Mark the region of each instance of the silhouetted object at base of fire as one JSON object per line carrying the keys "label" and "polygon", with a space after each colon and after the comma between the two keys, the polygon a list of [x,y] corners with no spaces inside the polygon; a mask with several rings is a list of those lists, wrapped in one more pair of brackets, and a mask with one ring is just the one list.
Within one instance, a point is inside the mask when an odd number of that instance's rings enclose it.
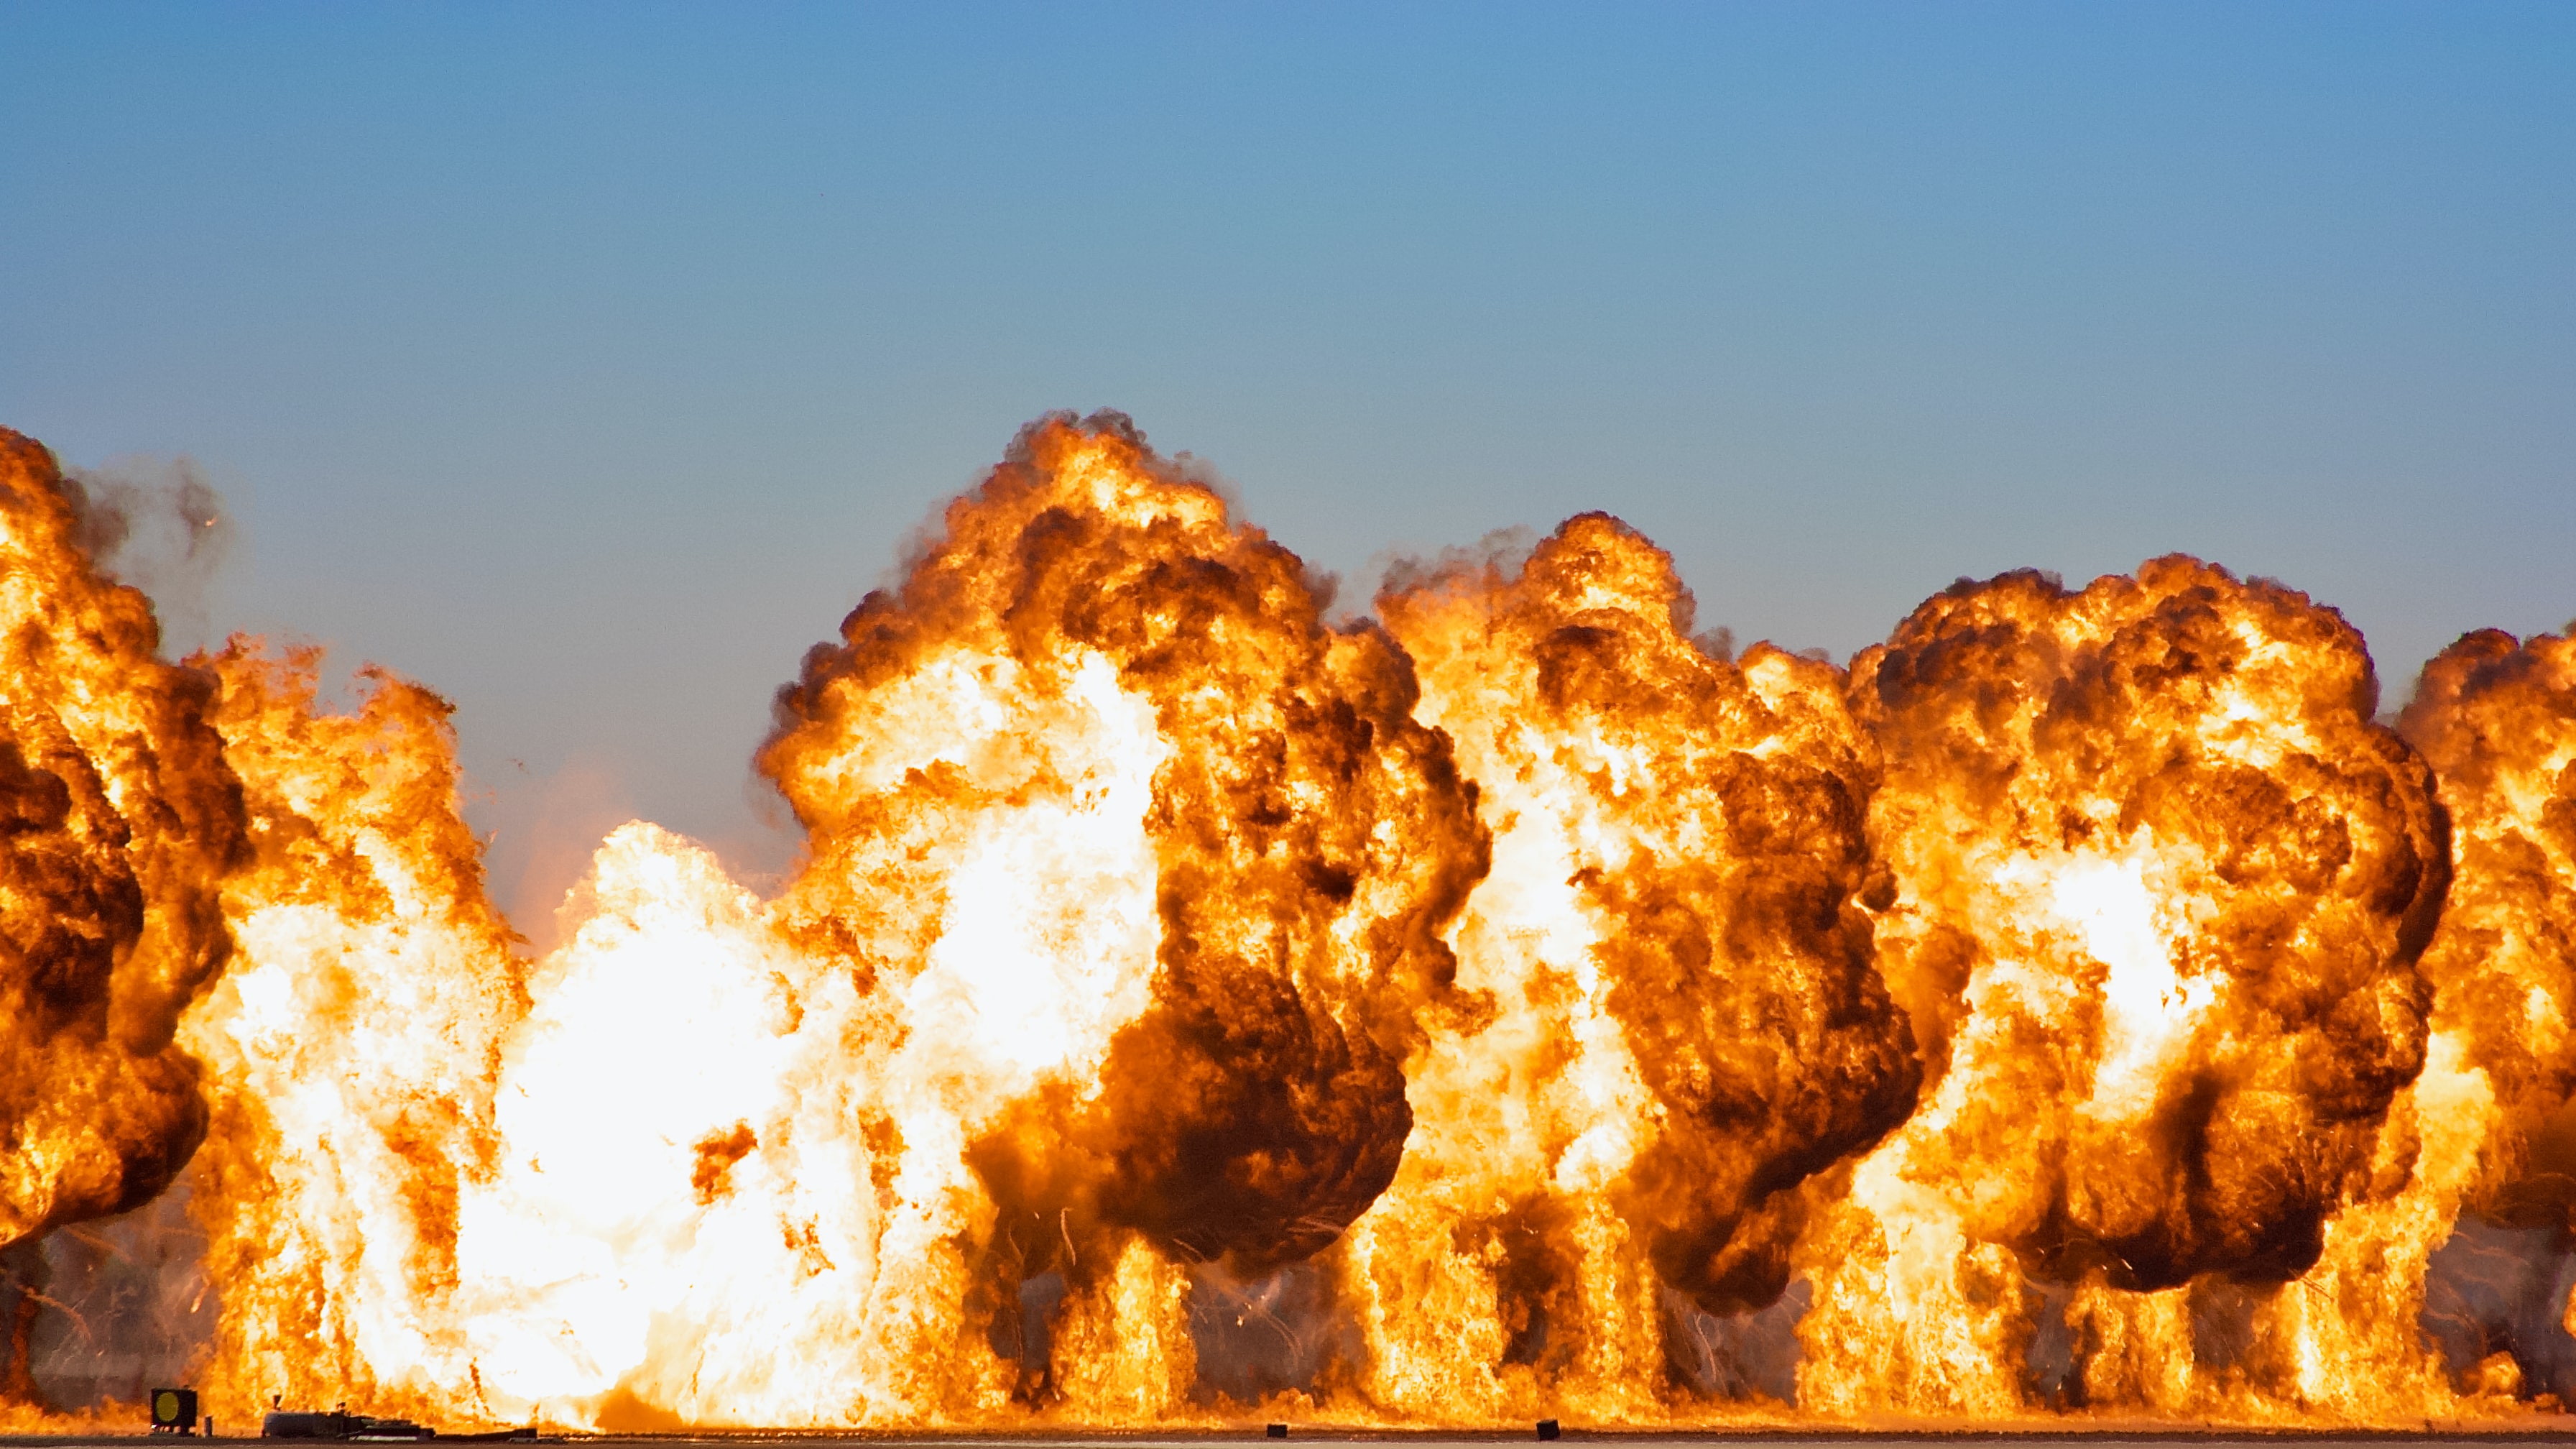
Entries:
{"label": "silhouetted object at base of fire", "polygon": [[156,1434],[192,1435],[195,1431],[198,1397],[193,1389],[155,1388],[150,1397],[151,1431]]}
{"label": "silhouetted object at base of fire", "polygon": [[448,1442],[483,1443],[515,1442],[519,1443],[558,1442],[541,1436],[532,1428],[448,1435],[409,1420],[348,1413],[344,1407],[327,1412],[273,1410],[264,1415],[260,1437],[264,1439],[307,1440],[343,1442],[416,1442],[439,1438]]}

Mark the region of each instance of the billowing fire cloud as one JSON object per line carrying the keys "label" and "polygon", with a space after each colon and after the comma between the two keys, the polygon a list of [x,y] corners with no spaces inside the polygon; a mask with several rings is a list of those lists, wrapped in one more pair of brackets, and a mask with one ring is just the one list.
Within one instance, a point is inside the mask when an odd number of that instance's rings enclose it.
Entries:
{"label": "billowing fire cloud", "polygon": [[1565,1401],[1607,1418],[1661,1412],[1661,1284],[1725,1311],[1769,1303],[1783,1289],[1800,1179],[1902,1121],[1919,1078],[1905,1025],[1873,967],[1862,809],[1876,774],[1875,753],[1842,704],[1838,670],[1759,645],[1738,664],[1690,640],[1691,602],[1663,553],[1614,520],[1594,514],[1571,521],[1514,572],[1495,562],[1453,564],[1391,585],[1378,604],[1423,677],[1422,716],[1454,738],[1495,838],[1494,862],[1455,934],[1473,1010],[1443,1016],[1412,1077],[1421,1130],[1396,1187],[1353,1240],[1351,1274],[1373,1338],[1372,1397],[1409,1415],[1503,1417]]}
{"label": "billowing fire cloud", "polygon": [[79,525],[51,456],[29,439],[0,430],[0,716],[0,1247],[63,1223],[131,1209],[160,1193],[197,1147],[207,1124],[196,1064],[174,1041],[182,1009],[223,969],[230,945],[216,891],[243,848],[241,792],[204,717],[211,691],[205,678],[159,661],[157,628],[144,595],[100,579],[73,541]]}
{"label": "billowing fire cloud", "polygon": [[2387,1423],[2519,1412],[2539,1390],[2545,1344],[2447,1328],[2428,1341],[2451,1235],[2568,1231],[2576,1145],[2576,660],[2564,640],[2471,636],[2435,664],[2394,732],[2358,634],[2300,594],[2178,557],[2072,592],[2031,573],[1951,589],[1850,666],[1692,636],[1691,602],[1663,552],[1612,518],[1577,517],[1522,558],[1466,557],[1397,571],[1367,622],[1329,619],[1330,589],[1118,415],[1043,418],[783,691],[761,762],[808,832],[807,858],[774,900],[744,889],[707,850],[639,821],[612,832],[565,909],[565,944],[535,960],[486,898],[442,701],[372,670],[346,713],[323,707],[318,657],[243,641],[180,666],[161,661],[145,600],[101,577],[49,457],[5,439],[5,1011],[0,1311],[15,1328],[0,1397],[45,1395],[45,1315],[80,1311],[19,1271],[63,1224],[129,1209],[179,1177],[219,1315],[183,1371],[235,1422],[276,1397],[480,1425],[934,1427],[1226,1425],[1255,1414],[1361,1425],[2013,1419],[2067,1411],[2274,1423]]}
{"label": "billowing fire cloud", "polygon": [[[2437,771],[2452,823],[2457,867],[2442,926],[2423,966],[2436,991],[2436,1018],[2462,1024],[2465,1062],[2484,1073],[2518,1140],[2540,1130],[2576,1086],[2576,1043],[2569,1039],[2570,1010],[2576,1006],[2576,638],[2543,635],[2520,644],[2496,630],[2467,635],[2431,663],[2399,726]],[[2556,1190],[2562,1203],[2576,1202],[2573,1183]],[[2498,1169],[2520,1170],[2526,1162],[2499,1160]]]}
{"label": "billowing fire cloud", "polygon": [[1819,1279],[1819,1310],[1801,1325],[1803,1394],[1826,1405],[1994,1413],[2023,1404],[2024,1277],[2078,1288],[2077,1312],[2099,1340],[2077,1370],[2080,1397],[2157,1402],[2196,1366],[2169,1341],[2188,1327],[2170,1290],[2204,1277],[2278,1285],[2316,1264],[2328,1215],[2371,1194],[2372,1154],[2390,1101],[2424,1064],[2426,991],[2415,967],[2441,903],[2449,859],[2427,769],[2393,733],[2375,724],[2376,682],[2358,634],[2302,596],[2176,556],[2072,594],[2032,572],[1953,587],[1853,662],[1848,692],[1889,761],[1871,812],[1871,840],[1894,879],[1880,930],[1881,966],[1914,1021],[1936,1079],[1902,1132],[1863,1162],[1805,1259]]}
{"label": "billowing fire cloud", "polygon": [[948,510],[947,532],[896,591],[870,597],[781,699],[781,729],[761,757],[812,836],[813,858],[785,902],[789,933],[809,954],[889,984],[906,999],[922,1078],[1007,1111],[970,1114],[966,1155],[996,1199],[1010,1284],[1059,1265],[1080,1272],[1083,1241],[1118,1228],[1140,1232],[1175,1256],[1260,1270],[1309,1255],[1338,1235],[1392,1179],[1410,1126],[1402,1069],[1418,1005],[1446,987],[1455,967],[1440,934],[1483,865],[1483,845],[1444,740],[1413,718],[1414,688],[1403,658],[1375,628],[1330,631],[1296,557],[1254,531],[1231,526],[1217,496],[1152,457],[1122,418],[1035,424],[988,482]]}
{"label": "billowing fire cloud", "polygon": [[[2456,863],[2450,901],[2422,967],[2435,988],[2436,1045],[2458,1087],[2456,1115],[2477,1117],[2489,1130],[2456,1148],[2450,1194],[2434,1211],[2468,1200],[2485,1218],[2562,1237],[2576,1224],[2576,1044],[2569,1027],[2576,1010],[2576,637],[2542,635],[2521,642],[2491,629],[2468,634],[2429,664],[2399,727],[2439,772],[2442,799],[2452,816]],[[2524,1369],[2507,1347],[2458,1367],[2480,1387],[2529,1391]]]}
{"label": "billowing fire cloud", "polygon": [[1295,556],[1229,518],[1216,494],[1150,454],[1121,417],[1034,424],[985,484],[949,508],[945,532],[896,591],[871,596],[780,698],[780,729],[761,756],[812,836],[812,860],[781,903],[782,928],[804,956],[891,995],[902,1009],[882,1098],[908,1163],[934,1157],[956,1193],[962,1161],[990,1199],[990,1220],[964,1225],[981,1277],[1016,1321],[1020,1282],[1047,1272],[1132,1295],[1131,1233],[1166,1260],[1263,1270],[1329,1243],[1392,1179],[1410,1126],[1402,1070],[1418,1005],[1443,993],[1455,968],[1440,933],[1482,867],[1484,846],[1443,738],[1411,718],[1415,692],[1403,658],[1376,629],[1331,630]]}

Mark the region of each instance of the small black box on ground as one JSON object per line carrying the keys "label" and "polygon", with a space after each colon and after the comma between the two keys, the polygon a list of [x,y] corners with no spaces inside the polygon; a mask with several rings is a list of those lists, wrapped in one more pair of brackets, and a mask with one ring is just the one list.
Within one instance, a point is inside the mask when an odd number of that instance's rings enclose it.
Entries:
{"label": "small black box on ground", "polygon": [[1266,1436],[1271,1439],[1286,1439],[1288,1435],[1288,1426],[1283,1423],[1269,1423],[1266,1427]]}
{"label": "small black box on ground", "polygon": [[198,1396],[193,1389],[175,1388],[156,1388],[150,1394],[151,1432],[158,1434],[192,1435],[197,1418]]}
{"label": "small black box on ground", "polygon": [[1536,1422],[1536,1437],[1542,1441],[1556,1441],[1561,1433],[1559,1422],[1553,1418]]}

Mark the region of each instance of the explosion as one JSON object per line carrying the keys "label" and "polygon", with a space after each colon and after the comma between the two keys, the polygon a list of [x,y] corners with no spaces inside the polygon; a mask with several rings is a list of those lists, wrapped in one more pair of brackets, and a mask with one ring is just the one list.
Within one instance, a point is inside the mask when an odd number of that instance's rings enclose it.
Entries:
{"label": "explosion", "polygon": [[[2429,664],[2399,727],[2434,766],[2453,824],[2456,866],[2449,904],[2422,966],[2433,987],[2436,1042],[2489,1131],[2457,1153],[2450,1193],[2432,1208],[2437,1217],[2467,1201],[2480,1221],[2537,1235],[2557,1249],[2576,1225],[2576,1114],[2568,1103],[2576,1084],[2576,1048],[2568,1028],[2576,1000],[2576,638],[2543,635],[2521,642],[2489,629],[2467,635]],[[2459,1335],[2458,1371],[2471,1387],[2530,1392],[2527,1371],[2550,1367],[2546,1326],[2505,1326],[2501,1344],[2480,1325],[2474,1334]],[[2562,1321],[2571,1310],[2562,1292],[2543,1308]]]}
{"label": "explosion", "polygon": [[205,677],[160,661],[157,626],[144,595],[99,578],[73,540],[81,526],[51,456],[30,440],[0,431],[0,733],[0,1248],[60,1225],[134,1209],[162,1191],[197,1148],[208,1123],[198,1064],[175,1040],[182,1012],[224,968],[232,945],[217,892],[244,852],[242,792],[205,717],[213,691]]}
{"label": "explosion", "polygon": [[1375,627],[1329,631],[1299,561],[1255,531],[1231,527],[1215,494],[1153,460],[1122,418],[1035,424],[992,478],[949,510],[947,535],[894,593],[871,596],[780,698],[780,729],[761,756],[810,834],[814,856],[786,898],[787,931],[811,957],[886,984],[908,1004],[912,1031],[896,1061],[908,1091],[961,1093],[1002,1110],[971,1113],[965,1157],[996,1201],[1011,1284],[1059,1266],[1081,1272],[1082,1244],[1134,1232],[1175,1258],[1257,1270],[1307,1256],[1339,1235],[1392,1179],[1410,1125],[1402,1068],[1419,1004],[1447,989],[1456,966],[1440,935],[1485,859],[1446,741],[1412,716],[1416,692],[1402,656]]}
{"label": "explosion", "polygon": [[1214,492],[1152,456],[1122,417],[1035,423],[985,484],[949,508],[945,532],[897,590],[870,596],[779,698],[779,727],[761,757],[810,834],[812,858],[780,903],[780,928],[804,958],[887,997],[900,1025],[882,1040],[884,1137],[901,1145],[895,1194],[941,1242],[1015,1328],[1022,1283],[1057,1272],[1076,1299],[1067,1334],[1107,1334],[1130,1359],[1168,1361],[1103,1383],[1024,1360],[1023,1398],[1068,1395],[1108,1415],[1163,1408],[1189,1379],[1179,1307],[1184,1263],[1252,1273],[1307,1256],[1339,1234],[1392,1179],[1411,1124],[1402,1069],[1419,1005],[1444,994],[1456,967],[1439,934],[1483,866],[1484,845],[1444,739],[1412,718],[1415,690],[1402,656],[1376,628],[1329,629],[1299,561],[1256,531],[1232,525]]}
{"label": "explosion", "polygon": [[210,717],[245,788],[251,859],[224,884],[223,909],[238,951],[222,980],[187,1020],[181,1040],[206,1067],[215,1127],[194,1166],[193,1204],[209,1231],[208,1272],[226,1298],[215,1353],[247,1386],[307,1403],[355,1398],[395,1410],[440,1408],[437,1385],[387,1372],[396,1365],[459,1367],[452,1336],[414,1310],[455,1286],[461,1196],[495,1166],[494,1093],[500,1030],[526,1010],[526,991],[508,927],[484,900],[478,844],[455,809],[458,784],[445,703],[425,690],[375,670],[353,715],[319,713],[317,650],[266,658],[255,641],[239,640],[204,665],[220,688]]}
{"label": "explosion", "polygon": [[1734,663],[1691,641],[1691,603],[1662,552],[1614,520],[1594,514],[1571,521],[1516,570],[1466,561],[1391,585],[1378,604],[1423,676],[1422,717],[1452,736],[1495,840],[1494,863],[1455,931],[1472,1011],[1442,1018],[1412,1075],[1420,1130],[1393,1191],[1352,1241],[1352,1267],[1374,1341],[1371,1398],[1410,1417],[1527,1415],[1555,1402],[1610,1420],[1657,1416],[1665,1399],[1659,1286],[1721,1311],[1770,1303],[1784,1288],[1801,1179],[1901,1122],[1919,1079],[1905,1025],[1874,968],[1862,809],[1877,776],[1876,754],[1843,706],[1837,670],[1760,645]]}
{"label": "explosion", "polygon": [[2173,556],[2074,594],[2032,572],[1957,587],[1930,601],[1852,664],[1848,694],[1889,760],[1869,831],[1894,885],[1882,907],[1881,966],[1920,1034],[1933,1081],[1902,1131],[1858,1165],[1804,1261],[1819,1280],[1818,1311],[1802,1324],[1801,1399],[1854,1411],[1889,1401],[1924,1412],[2008,1413],[2023,1405],[2024,1278],[2069,1287],[2092,1340],[2072,1370],[2074,1398],[2188,1411],[2204,1408],[2210,1366],[2173,1350],[2189,1326],[2175,1291],[2196,1281],[2277,1288],[2317,1264],[2329,1214],[2374,1195],[2373,1151],[2391,1099],[2424,1065],[2426,991],[2415,967],[2441,903],[2449,856],[2427,769],[2393,733],[2375,724],[2376,680],[2358,634],[2299,595]]}
{"label": "explosion", "polygon": [[[2568,1032],[2570,1007],[2576,1005],[2576,639],[2541,635],[2521,644],[2491,629],[2467,635],[2429,664],[2399,727],[2439,773],[2441,797],[2451,819],[2457,865],[2445,917],[2422,966],[2435,991],[2436,1024],[2458,1023],[2464,1063],[2481,1072],[2514,1130],[2507,1141],[2528,1141],[2546,1127],[2576,1085],[2576,1056]],[[2497,1173],[2521,1176],[2526,1202],[2534,1191],[2553,1194],[2562,1222],[2576,1185],[2546,1186],[2536,1179],[2549,1168],[2506,1156],[2492,1164]],[[2507,1189],[2501,1178],[2480,1184],[2490,1195]]]}
{"label": "explosion", "polygon": [[2504,1241],[2563,1253],[2576,1205],[2576,657],[2565,639],[2472,634],[2434,663],[2393,731],[2360,635],[2306,596],[2177,555],[2072,592],[2032,572],[1949,589],[1845,668],[1695,627],[1671,559],[1614,518],[1585,514],[1536,544],[1399,567],[1363,619],[1334,616],[1331,584],[1233,512],[1201,468],[1102,414],[1041,418],[781,691],[759,763],[806,833],[796,874],[766,899],[698,845],[639,821],[609,834],[539,957],[488,901],[444,701],[377,669],[334,711],[317,654],[245,640],[172,664],[143,595],[102,573],[102,529],[33,442],[3,438],[8,697],[0,764],[9,1055],[0,1067],[0,1304],[14,1330],[0,1392],[24,1421],[140,1390],[62,1367],[120,1333],[98,1284],[149,1279],[212,1317],[142,1357],[234,1422],[277,1399],[468,1425],[658,1428],[1155,1428],[1287,1417],[1353,1426],[2027,1421],[2058,1414],[2276,1424],[2388,1424],[2524,1413],[2553,1378],[2564,1292],[2503,1328],[2455,1265]]}

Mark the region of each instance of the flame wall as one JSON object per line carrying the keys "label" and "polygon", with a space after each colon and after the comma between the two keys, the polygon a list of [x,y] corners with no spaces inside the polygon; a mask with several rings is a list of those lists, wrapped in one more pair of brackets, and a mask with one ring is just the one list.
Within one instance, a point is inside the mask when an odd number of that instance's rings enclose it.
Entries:
{"label": "flame wall", "polygon": [[474,1424],[953,1428],[1221,1424],[1257,1415],[1356,1424],[2030,1421],[2048,1415],[2360,1425],[2531,1413],[2554,1347],[2456,1330],[2458,1242],[2564,1243],[2576,1190],[2576,659],[2564,639],[2471,635],[2433,664],[2394,731],[2359,635],[2305,596],[2177,556],[2072,592],[2032,573],[1947,590],[1849,666],[1692,637],[1691,601],[1661,550],[1610,517],[1577,517],[1521,558],[1461,556],[1392,575],[1369,623],[1328,620],[1329,589],[1118,415],[1043,418],[782,692],[761,761],[808,833],[797,876],[763,900],[697,846],[639,821],[603,841],[559,949],[533,960],[486,898],[441,700],[376,671],[346,714],[318,706],[317,657],[243,642],[180,666],[161,661],[146,601],[98,574],[49,456],[12,434],[1,451],[0,1024],[0,1309],[11,1314],[10,1416],[45,1424],[46,1263],[68,1282],[134,1236],[114,1218],[65,1258],[47,1232],[134,1209],[183,1177],[215,1327],[177,1362],[230,1418],[280,1397]]}

